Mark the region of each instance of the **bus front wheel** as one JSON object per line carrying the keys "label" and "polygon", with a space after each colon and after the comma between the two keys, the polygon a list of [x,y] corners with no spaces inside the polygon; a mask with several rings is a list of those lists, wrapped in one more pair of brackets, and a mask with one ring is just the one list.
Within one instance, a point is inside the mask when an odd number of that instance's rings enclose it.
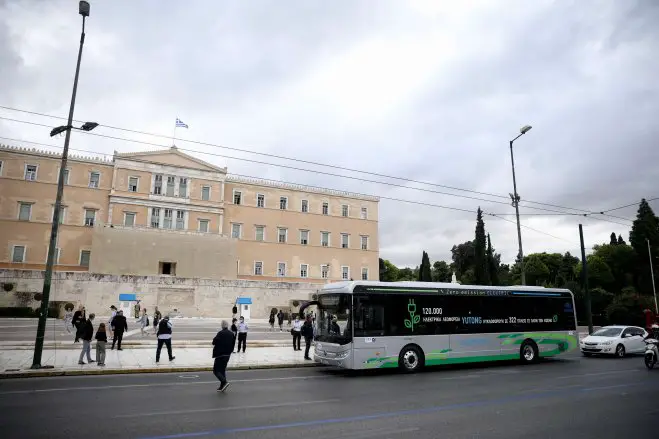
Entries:
{"label": "bus front wheel", "polygon": [[525,340],[522,344],[520,350],[520,358],[523,363],[528,364],[535,363],[539,357],[537,345],[531,340]]}
{"label": "bus front wheel", "polygon": [[399,358],[399,366],[402,371],[409,373],[413,373],[419,371],[423,366],[425,360],[423,354],[422,350],[418,347],[414,345],[408,345],[402,349]]}

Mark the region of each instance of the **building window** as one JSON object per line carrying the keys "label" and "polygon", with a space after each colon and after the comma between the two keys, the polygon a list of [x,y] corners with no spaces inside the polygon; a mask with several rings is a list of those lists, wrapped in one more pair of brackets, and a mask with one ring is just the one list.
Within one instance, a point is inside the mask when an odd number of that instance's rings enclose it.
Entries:
{"label": "building window", "polygon": [[288,205],[288,198],[286,197],[280,197],[280,209],[282,210],[286,210]]}
{"label": "building window", "polygon": [[152,208],[151,218],[150,225],[153,228],[159,228],[160,226],[160,208]]}
{"label": "building window", "polygon": [[300,267],[300,277],[303,278],[307,278],[308,276],[308,264],[301,264]]}
{"label": "building window", "polygon": [[286,263],[284,262],[278,262],[277,266],[278,266],[277,272],[277,276],[281,277],[285,277],[286,275]]}
{"label": "building window", "polygon": [[233,193],[233,203],[237,205],[243,204],[242,203],[242,194],[240,191],[234,190]]}
{"label": "building window", "polygon": [[321,232],[321,246],[325,247],[329,247],[330,243],[330,233],[328,232]]}
{"label": "building window", "polygon": [[278,242],[281,243],[286,243],[287,241],[287,229],[285,228],[278,228]]}
{"label": "building window", "polygon": [[361,249],[364,250],[368,250],[368,236],[361,236]]}
{"label": "building window", "polygon": [[171,209],[164,209],[164,217],[163,228],[168,229],[172,229],[173,225],[173,210]]}
{"label": "building window", "polygon": [[176,224],[176,228],[177,230],[181,230],[185,229],[185,211],[179,210],[177,210]]}
{"label": "building window", "polygon": [[139,178],[137,177],[129,177],[128,186],[128,191],[131,192],[137,192],[138,190],[138,186]]}
{"label": "building window", "polygon": [[348,217],[349,215],[349,206],[347,205],[342,205],[342,216],[344,217]]}
{"label": "building window", "polygon": [[327,265],[321,265],[321,278],[326,279],[329,277],[329,266]]}
{"label": "building window", "polygon": [[257,194],[257,207],[262,208],[266,207],[265,206],[265,195],[263,194]]}
{"label": "building window", "polygon": [[234,224],[236,223],[232,224],[232,238],[239,239],[240,239],[241,235],[241,224]]}
{"label": "building window", "polygon": [[84,225],[89,227],[93,227],[95,223],[95,219],[96,211],[91,209],[85,209],[85,214]]}
{"label": "building window", "polygon": [[323,202],[322,205],[322,214],[324,215],[328,215],[329,213],[329,204],[327,202]]}
{"label": "building window", "polygon": [[168,176],[167,179],[166,195],[170,197],[174,197],[175,187],[175,177],[173,176]]}
{"label": "building window", "polygon": [[180,178],[179,181],[179,197],[186,198],[187,198],[187,178]]}
{"label": "building window", "polygon": [[263,275],[263,262],[261,261],[255,261],[254,266],[254,275],[260,276]]}
{"label": "building window", "polygon": [[0,161],[0,176],[2,175],[3,167],[4,162],[2,161]]}
{"label": "building window", "polygon": [[302,200],[301,203],[301,212],[306,213],[308,212],[308,200]]}
{"label": "building window", "polygon": [[32,181],[36,181],[37,177],[37,165],[26,165],[25,170],[25,180]]}
{"label": "building window", "polygon": [[26,247],[24,246],[13,246],[12,253],[12,263],[22,263],[25,261],[26,251]]}
{"label": "building window", "polygon": [[342,273],[342,279],[344,280],[348,280],[349,278],[349,267],[347,266],[343,266],[341,267]]}
{"label": "building window", "polygon": [[368,280],[368,268],[362,268],[361,273],[361,279],[364,280]]}
{"label": "building window", "polygon": [[124,215],[124,226],[131,227],[135,226],[135,221],[136,213],[130,212],[125,212]]}
{"label": "building window", "polygon": [[18,219],[22,221],[30,221],[31,217],[31,210],[32,204],[30,203],[19,203],[19,212]]}
{"label": "building window", "polygon": [[159,274],[164,275],[176,276],[176,262],[159,262]]}
{"label": "building window", "polygon": [[69,169],[64,169],[64,176],[63,183],[64,185],[68,185],[69,183]]}
{"label": "building window", "polygon": [[[54,260],[54,264],[59,264],[59,261],[61,252],[61,248],[57,248],[55,249]],[[46,252],[46,262],[47,264],[47,260],[49,251],[49,247],[47,247]]]}
{"label": "building window", "polygon": [[307,230],[301,230],[300,233],[300,244],[303,245],[308,245],[309,243],[309,231]]}
{"label": "building window", "polygon": [[98,188],[100,184],[100,173],[96,172],[92,172],[90,173],[89,182],[89,188]]}
{"label": "building window", "polygon": [[[65,207],[60,206],[59,220],[59,224],[64,224],[65,216],[65,211],[66,213]],[[54,205],[52,211],[52,220],[54,220],[55,209]]]}
{"label": "building window", "polygon": [[368,213],[368,211],[366,207],[362,207],[361,210],[361,219],[367,219]]}
{"label": "building window", "polygon": [[89,267],[90,263],[91,251],[87,250],[82,250],[80,254],[80,266],[87,267]]}
{"label": "building window", "polygon": [[263,226],[256,226],[255,233],[255,237],[256,241],[264,241],[264,231],[265,227]]}
{"label": "building window", "polygon": [[348,248],[349,248],[349,235],[347,234],[341,234],[341,247],[345,249]]}
{"label": "building window", "polygon": [[209,220],[201,219],[199,221],[199,231],[203,233],[208,233],[209,231]]}
{"label": "building window", "polygon": [[211,187],[209,186],[203,186],[201,192],[201,199],[204,201],[209,201],[210,199],[210,195]]}
{"label": "building window", "polygon": [[155,174],[154,187],[154,191],[153,191],[155,195],[161,195],[162,193],[162,177],[164,177],[160,174],[156,175]]}

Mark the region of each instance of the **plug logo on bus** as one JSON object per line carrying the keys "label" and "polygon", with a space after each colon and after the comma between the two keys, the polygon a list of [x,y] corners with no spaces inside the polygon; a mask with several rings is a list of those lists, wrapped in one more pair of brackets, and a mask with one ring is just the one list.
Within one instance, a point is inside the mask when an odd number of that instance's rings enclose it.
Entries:
{"label": "plug logo on bus", "polygon": [[409,299],[409,302],[407,306],[407,310],[411,318],[404,320],[404,324],[406,328],[411,329],[409,330],[414,331],[414,325],[419,323],[421,318],[420,314],[416,314],[417,309],[415,304],[414,299]]}

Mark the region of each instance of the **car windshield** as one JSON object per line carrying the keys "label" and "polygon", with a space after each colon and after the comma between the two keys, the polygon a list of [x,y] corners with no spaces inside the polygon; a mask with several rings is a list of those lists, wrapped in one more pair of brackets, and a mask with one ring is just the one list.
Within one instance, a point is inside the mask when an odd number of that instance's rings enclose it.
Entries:
{"label": "car windshield", "polygon": [[601,328],[593,333],[592,335],[594,336],[607,337],[615,337],[619,336],[622,331],[622,328]]}
{"label": "car windshield", "polygon": [[350,343],[352,339],[351,316],[351,295],[347,294],[321,294],[318,299],[318,323],[316,335],[316,340],[329,343],[337,343],[343,345]]}

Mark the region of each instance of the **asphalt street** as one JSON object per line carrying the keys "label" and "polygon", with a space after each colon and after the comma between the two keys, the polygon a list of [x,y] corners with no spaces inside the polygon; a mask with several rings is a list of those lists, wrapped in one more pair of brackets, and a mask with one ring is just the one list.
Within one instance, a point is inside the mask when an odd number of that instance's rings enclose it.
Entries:
{"label": "asphalt street", "polygon": [[0,381],[0,423],[4,438],[84,438],[95,437],[128,439],[213,438],[279,439],[294,436],[356,439],[413,437],[417,439],[456,438],[631,438],[656,437],[658,413],[659,370],[647,371],[640,356],[624,359],[586,358],[573,355],[567,359],[546,361],[528,367],[515,364],[477,365],[432,369],[412,376],[380,371],[354,374],[320,368],[229,372],[233,384],[225,394],[216,392],[217,382],[210,373],[45,378]]}
{"label": "asphalt street", "polygon": [[[220,320],[173,319],[175,336],[178,340],[203,341],[211,340],[219,329]],[[38,321],[36,319],[30,320],[16,320],[0,319],[0,342],[35,341]],[[250,340],[290,340],[289,328],[285,321],[283,331],[279,331],[278,326],[273,333],[267,323],[256,323],[250,325]],[[52,341],[73,340],[74,334],[67,334],[62,320],[48,320],[46,330],[45,341]],[[140,329],[134,318],[128,320],[129,330]],[[139,339],[138,335],[131,337]]]}

